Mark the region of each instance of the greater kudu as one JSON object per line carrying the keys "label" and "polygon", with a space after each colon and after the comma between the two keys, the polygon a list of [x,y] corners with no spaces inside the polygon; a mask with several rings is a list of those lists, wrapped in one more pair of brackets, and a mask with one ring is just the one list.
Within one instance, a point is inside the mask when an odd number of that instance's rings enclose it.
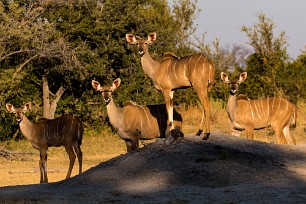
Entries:
{"label": "greater kudu", "polygon": [[[131,102],[128,103],[122,108],[117,107],[112,97],[112,92],[119,87],[121,82],[120,78],[116,78],[113,82],[112,86],[101,86],[98,81],[92,80],[92,85],[95,90],[101,92],[103,98],[107,106],[107,111],[110,122],[117,131],[121,139],[125,140],[127,151],[136,150],[139,146],[139,139],[151,139],[159,137],[164,137],[167,126],[167,115],[166,108],[164,104],[152,105],[141,106]],[[182,132],[176,130],[180,130],[182,126],[182,117],[178,112],[174,111],[174,121],[175,129],[171,132],[178,132],[182,135],[174,135],[170,133],[173,137],[183,136]]]}
{"label": "greater kudu", "polygon": [[290,132],[290,125],[296,125],[297,107],[284,98],[266,98],[255,100],[249,100],[244,96],[237,100],[236,94],[238,90],[239,85],[246,80],[247,76],[247,72],[240,73],[239,80],[229,80],[228,76],[225,72],[221,72],[221,78],[225,83],[229,84],[230,94],[227,105],[227,111],[229,119],[231,130],[233,135],[239,136],[242,130],[246,130],[247,138],[253,140],[253,130],[260,129],[272,126],[275,132],[277,140],[279,144],[297,144],[294,138]]}
{"label": "greater kudu", "polygon": [[83,123],[79,119],[78,117],[70,115],[65,115],[58,117],[54,119],[48,119],[42,118],[37,122],[32,122],[23,114],[31,108],[31,103],[27,103],[21,108],[15,108],[10,104],[6,104],[6,107],[9,112],[16,114],[16,117],[19,122],[20,129],[22,133],[31,143],[34,148],[40,150],[40,159],[39,163],[40,173],[40,183],[48,183],[47,170],[47,153],[48,147],[54,146],[58,147],[63,145],[69,157],[70,162],[68,172],[66,178],[70,178],[76,157],[75,154],[76,152],[78,158],[79,164],[79,173],[83,172],[82,171],[82,152],[80,147],[82,140],[84,129]]}
{"label": "greater kudu", "polygon": [[205,133],[203,139],[207,139],[210,134],[210,106],[208,97],[208,93],[214,81],[215,67],[214,63],[212,62],[202,54],[191,55],[179,58],[170,53],[166,53],[161,61],[154,60],[151,56],[148,50],[148,45],[156,40],[156,33],[150,33],[147,40],[143,39],[139,39],[137,40],[135,36],[131,34],[126,34],[126,40],[131,44],[137,44],[139,49],[139,53],[141,56],[141,62],[143,69],[148,76],[154,81],[156,88],[162,91],[167,110],[169,127],[167,133],[174,127],[172,126],[173,120],[173,96],[174,90],[186,88],[192,86],[196,92],[203,106],[203,115],[197,135],[200,136],[203,131],[203,123],[205,119]]}

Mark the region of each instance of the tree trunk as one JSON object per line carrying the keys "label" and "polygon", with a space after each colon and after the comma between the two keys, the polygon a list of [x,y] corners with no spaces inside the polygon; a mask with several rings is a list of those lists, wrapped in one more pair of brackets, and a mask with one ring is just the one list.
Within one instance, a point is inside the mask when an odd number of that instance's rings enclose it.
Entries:
{"label": "tree trunk", "polygon": [[49,89],[48,82],[46,76],[44,76],[46,75],[42,76],[43,90],[43,117],[50,119],[53,119],[55,115],[56,107],[57,109],[57,104],[65,90],[62,85],[58,90],[54,96],[55,98],[50,104],[50,95],[52,95],[52,94]]}
{"label": "tree trunk", "polygon": [[50,117],[54,118],[55,113],[57,106],[57,104],[65,90],[62,85],[57,91],[55,95],[55,99],[53,100],[51,104],[49,114],[50,112]]}
{"label": "tree trunk", "polygon": [[50,113],[50,101],[49,97],[50,93],[47,79],[45,75],[42,76],[43,90],[43,117],[50,119],[52,119],[49,113]]}

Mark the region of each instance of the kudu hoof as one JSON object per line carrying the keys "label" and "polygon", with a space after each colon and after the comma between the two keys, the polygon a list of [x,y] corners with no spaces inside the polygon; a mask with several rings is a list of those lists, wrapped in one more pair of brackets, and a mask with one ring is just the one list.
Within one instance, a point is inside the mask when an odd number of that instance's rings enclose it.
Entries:
{"label": "kudu hoof", "polygon": [[196,132],[196,136],[200,136],[202,134],[203,130],[199,129],[197,133]]}
{"label": "kudu hoof", "polygon": [[207,140],[209,138],[210,134],[211,133],[205,133],[205,134],[202,140]]}

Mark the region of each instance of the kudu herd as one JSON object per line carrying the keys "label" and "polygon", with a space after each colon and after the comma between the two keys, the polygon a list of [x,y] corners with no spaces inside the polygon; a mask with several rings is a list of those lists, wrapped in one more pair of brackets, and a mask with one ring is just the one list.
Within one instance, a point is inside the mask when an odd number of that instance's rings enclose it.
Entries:
{"label": "kudu herd", "polygon": [[68,172],[66,178],[70,178],[76,157],[75,154],[76,152],[78,158],[79,164],[79,173],[83,172],[82,171],[82,152],[80,147],[82,143],[82,139],[84,130],[83,124],[78,117],[70,115],[64,115],[60,117],[53,119],[48,119],[42,118],[37,122],[32,122],[23,114],[31,108],[31,103],[27,103],[21,108],[15,108],[10,104],[6,104],[6,107],[9,112],[16,114],[16,117],[19,122],[20,129],[22,133],[31,143],[34,148],[40,150],[40,159],[39,163],[40,173],[40,183],[48,183],[47,170],[47,153],[48,147],[54,146],[58,147],[60,146],[64,146],[66,151],[69,156],[70,162]]}
{"label": "kudu herd", "polygon": [[[113,82],[112,86],[101,86],[98,81],[92,80],[92,87],[97,91],[101,92],[103,98],[106,104],[107,112],[110,122],[117,131],[121,139],[125,140],[127,151],[136,150],[139,146],[139,139],[151,139],[159,137],[164,137],[167,126],[167,118],[166,109],[164,104],[156,105],[151,105],[141,106],[130,102],[122,108],[117,107],[112,97],[112,92],[119,87],[121,82],[120,78],[116,78]],[[178,112],[174,111],[174,124],[177,129],[181,129],[182,125],[182,117]],[[172,135],[173,138],[179,135]]]}
{"label": "kudu herd", "polygon": [[241,131],[246,130],[247,138],[253,140],[253,130],[260,129],[268,127],[272,127],[274,129],[278,143],[281,144],[297,144],[294,138],[290,132],[290,126],[291,124],[295,126],[296,122],[297,112],[297,107],[284,98],[267,98],[255,100],[249,100],[244,97],[239,99],[236,95],[239,85],[245,81],[247,77],[247,72],[240,73],[239,80],[230,80],[227,74],[223,72],[221,74],[221,78],[223,82],[229,84],[230,94],[227,105],[227,111],[230,125],[233,135],[239,136]]}
{"label": "kudu herd", "polygon": [[152,33],[148,35],[148,39],[138,39],[132,34],[126,34],[126,39],[128,43],[138,45],[139,53],[141,56],[141,63],[144,71],[154,82],[156,88],[162,91],[167,110],[169,130],[173,128],[172,124],[173,122],[173,98],[174,90],[190,87],[192,86],[196,92],[203,106],[203,114],[199,129],[197,133],[198,137],[203,131],[203,121],[205,124],[205,133],[203,139],[207,139],[210,134],[210,106],[208,97],[208,93],[213,83],[214,83],[215,67],[214,63],[201,54],[192,55],[179,58],[169,53],[166,54],[161,61],[154,60],[151,56],[148,50],[148,45],[152,43],[156,40],[156,33]]}
{"label": "kudu herd", "polygon": [[[150,33],[147,39],[138,39],[132,34],[126,34],[126,39],[128,43],[138,45],[141,62],[144,72],[155,82],[155,87],[161,91],[164,98],[165,104],[150,105],[142,106],[130,102],[121,108],[116,105],[112,97],[112,92],[119,87],[121,82],[120,78],[115,79],[111,86],[101,86],[98,81],[92,80],[92,87],[97,91],[101,92],[103,98],[106,105],[107,112],[110,122],[121,138],[125,141],[128,152],[139,148],[139,140],[161,137],[166,137],[167,140],[179,137],[184,137],[181,131],[182,125],[182,117],[173,107],[173,95],[175,90],[184,88],[193,87],[197,94],[203,106],[203,113],[199,129],[196,135],[200,136],[204,130],[204,134],[203,139],[207,139],[210,134],[210,106],[208,94],[214,82],[215,66],[211,61],[202,54],[197,54],[179,58],[170,53],[166,53],[160,61],[154,60],[151,56],[148,50],[148,45],[152,43],[156,40],[156,33]],[[230,80],[227,74],[222,71],[221,76],[223,82],[229,84],[230,94],[227,105],[227,111],[231,130],[233,135],[239,136],[241,131],[245,130],[248,139],[253,139],[253,130],[265,128],[270,126],[274,129],[277,139],[280,144],[297,144],[290,132],[290,124],[296,125],[297,107],[284,98],[267,98],[256,100],[250,100],[245,97],[236,97],[239,85],[245,81],[247,77],[247,72],[240,73],[239,80]],[[39,163],[40,173],[40,182],[44,183],[48,182],[47,171],[47,153],[48,147],[55,146],[64,146],[70,160],[69,168],[67,173],[66,178],[70,178],[77,154],[79,165],[79,173],[82,173],[82,152],[80,148],[84,131],[83,123],[76,116],[66,115],[53,119],[47,119],[43,118],[36,122],[32,122],[23,114],[31,108],[31,103],[27,103],[21,108],[15,108],[10,104],[6,104],[7,111],[15,113],[22,133],[31,143],[33,147],[40,151],[40,159]]]}

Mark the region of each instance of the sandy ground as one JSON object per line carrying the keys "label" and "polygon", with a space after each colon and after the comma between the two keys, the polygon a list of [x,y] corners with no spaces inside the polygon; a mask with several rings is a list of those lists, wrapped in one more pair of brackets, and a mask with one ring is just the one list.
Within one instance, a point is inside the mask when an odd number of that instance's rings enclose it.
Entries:
{"label": "sandy ground", "polygon": [[217,132],[213,132],[209,140],[204,141],[192,134],[186,136],[182,141],[167,146],[162,139],[147,145],[138,151],[121,155],[98,165],[73,178],[58,182],[46,184],[0,187],[0,203],[7,203],[306,203],[306,145],[287,146],[270,144],[256,141],[251,141]]}

